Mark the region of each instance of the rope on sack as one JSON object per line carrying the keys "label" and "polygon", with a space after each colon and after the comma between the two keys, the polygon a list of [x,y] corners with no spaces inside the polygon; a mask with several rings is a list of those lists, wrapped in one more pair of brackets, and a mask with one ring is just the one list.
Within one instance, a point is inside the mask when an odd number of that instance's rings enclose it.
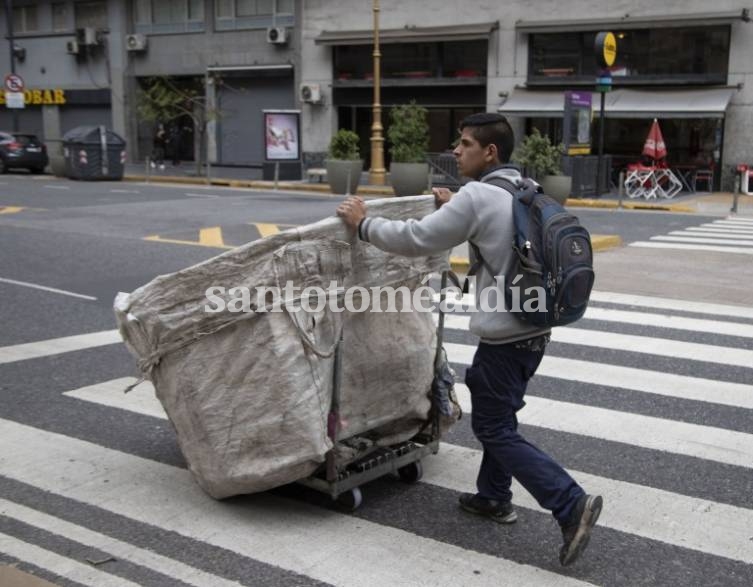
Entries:
{"label": "rope on sack", "polygon": [[325,359],[333,357],[338,343],[343,326],[342,318],[339,322],[341,323],[335,329],[336,333],[333,344],[326,350],[321,350],[317,347],[316,342],[300,323],[297,317],[298,313],[303,311],[300,309],[296,310],[289,308],[287,304],[282,307],[284,307],[292,322],[299,334],[302,341],[314,354],[323,359]]}

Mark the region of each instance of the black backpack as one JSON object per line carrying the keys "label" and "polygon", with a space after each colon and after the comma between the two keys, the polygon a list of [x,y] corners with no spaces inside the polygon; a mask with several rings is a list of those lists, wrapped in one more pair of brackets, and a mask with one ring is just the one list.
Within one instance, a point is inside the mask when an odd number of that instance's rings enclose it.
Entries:
{"label": "black backpack", "polygon": [[[505,275],[504,291],[507,310],[526,323],[543,328],[565,325],[580,319],[585,312],[594,281],[592,246],[589,233],[579,222],[578,218],[549,196],[545,195],[535,183],[526,179],[522,188],[516,187],[510,180],[496,178],[486,182],[509,191],[514,196],[513,209],[515,235],[512,247],[516,258],[510,275]],[[483,259],[478,248],[470,243],[477,260],[468,272],[473,276],[482,262],[494,276],[494,271]],[[545,307],[541,308],[540,291],[535,288],[543,288]]]}

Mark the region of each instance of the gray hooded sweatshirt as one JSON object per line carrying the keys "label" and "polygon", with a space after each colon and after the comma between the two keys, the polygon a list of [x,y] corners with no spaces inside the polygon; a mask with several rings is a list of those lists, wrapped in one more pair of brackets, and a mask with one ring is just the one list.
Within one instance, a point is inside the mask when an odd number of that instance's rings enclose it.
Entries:
{"label": "gray hooded sweatshirt", "polygon": [[[504,178],[518,185],[523,178],[516,169],[502,168],[492,171],[477,181],[466,184],[448,202],[435,212],[419,220],[393,221],[377,217],[365,217],[359,228],[359,238],[387,252],[407,256],[421,256],[442,252],[468,240],[477,246],[484,260],[476,275],[476,312],[471,315],[469,330],[488,344],[502,344],[523,340],[549,333],[550,329],[541,329],[527,324],[505,310],[503,290],[504,278],[500,277],[495,284],[495,276],[507,276],[514,266],[512,245],[514,237],[513,196],[506,190],[483,182],[493,178]],[[493,276],[487,267],[487,263],[495,271]]]}

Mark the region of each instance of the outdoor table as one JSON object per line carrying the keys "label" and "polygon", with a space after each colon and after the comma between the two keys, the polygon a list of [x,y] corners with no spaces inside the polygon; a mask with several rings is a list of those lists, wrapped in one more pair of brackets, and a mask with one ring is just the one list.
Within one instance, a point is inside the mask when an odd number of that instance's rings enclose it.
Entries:
{"label": "outdoor table", "polygon": [[624,185],[629,198],[637,198],[642,197],[646,199],[659,198],[672,198],[683,189],[683,184],[670,169],[653,166],[645,166],[639,164],[628,166],[628,173]]}

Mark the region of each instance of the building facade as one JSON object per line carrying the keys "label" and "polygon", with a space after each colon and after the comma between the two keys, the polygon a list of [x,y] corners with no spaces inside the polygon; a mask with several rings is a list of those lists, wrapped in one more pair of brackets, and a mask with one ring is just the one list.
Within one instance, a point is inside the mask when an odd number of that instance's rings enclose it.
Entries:
{"label": "building facade", "polygon": [[[459,4],[434,0],[380,0],[382,123],[388,127],[390,107],[414,100],[430,109],[431,151],[444,151],[454,141],[459,120],[476,111],[501,111],[509,117],[519,137],[536,127],[556,140],[562,140],[565,90],[592,91],[598,70],[592,46],[596,32],[612,30],[618,38],[617,62],[610,68],[614,90],[606,95],[605,148],[616,168],[638,159],[652,119],[659,118],[673,165],[704,166],[713,170],[716,187],[731,188],[731,167],[740,162],[753,163],[753,25],[749,21],[749,8],[738,0],[719,0],[711,6],[702,0],[647,1],[574,0],[565,4],[551,0],[492,2],[472,0]],[[139,117],[138,92],[154,78],[168,78],[180,87],[199,87],[213,113],[206,146],[200,144],[191,117],[166,122],[179,128],[178,158],[189,159],[206,147],[213,163],[259,167],[264,162],[262,109],[300,109],[303,154],[323,153],[336,128],[352,128],[361,136],[363,154],[369,161],[373,92],[373,0],[11,0],[14,66],[27,85],[26,107],[17,114],[21,129],[39,133],[52,145],[66,131],[79,124],[106,124],[127,138],[131,161],[149,156],[155,124]],[[0,43],[0,61],[10,73],[11,45],[6,32],[6,43]],[[13,119],[9,109],[0,103],[0,127],[10,128]],[[594,136],[598,136],[600,121],[595,107]],[[0,11],[1,27],[8,32],[5,12]]]}

